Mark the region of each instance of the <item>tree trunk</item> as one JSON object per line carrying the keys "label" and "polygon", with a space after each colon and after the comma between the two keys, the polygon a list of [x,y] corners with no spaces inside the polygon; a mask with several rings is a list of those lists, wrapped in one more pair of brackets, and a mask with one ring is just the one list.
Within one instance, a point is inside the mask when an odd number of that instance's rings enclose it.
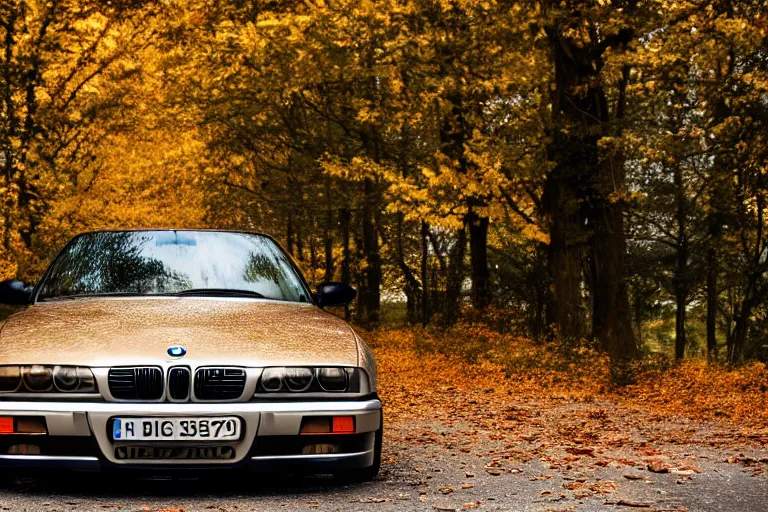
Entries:
{"label": "tree trunk", "polygon": [[678,360],[684,358],[687,343],[685,323],[686,317],[687,298],[689,289],[688,266],[688,244],[686,214],[686,193],[682,174],[679,166],[675,166],[673,179],[675,188],[677,234],[676,246],[677,252],[677,262],[674,279],[676,303],[676,323],[675,356]]}
{"label": "tree trunk", "polygon": [[287,218],[286,235],[286,248],[288,253],[292,256],[294,256],[294,235],[293,218],[293,214],[289,213]]}
{"label": "tree trunk", "polygon": [[585,335],[584,326],[585,322],[582,305],[583,300],[581,291],[582,279],[582,237],[578,234],[583,229],[574,211],[576,202],[574,197],[567,189],[563,174],[556,169],[551,172],[546,179],[543,200],[544,209],[550,234],[550,240],[547,253],[547,269],[550,281],[549,292],[549,302],[546,312],[548,326],[556,328],[557,334],[565,340],[577,340]]}
{"label": "tree trunk", "polygon": [[[707,279],[707,316],[706,325],[708,358],[717,361],[717,347],[716,330],[718,299],[717,281],[719,272],[717,254],[717,248],[720,243],[725,225],[723,212],[727,211],[729,207],[723,207],[724,198],[731,196],[729,164],[723,155],[715,155],[714,164],[710,170],[710,179],[713,187],[709,192],[710,198],[708,222]],[[718,125],[733,114],[730,104],[721,96],[714,99],[714,117],[711,121],[712,125]],[[728,76],[733,72],[736,59],[730,50],[728,58],[730,65],[726,67],[716,66],[716,80],[720,83],[728,83],[729,77],[722,74],[724,68]],[[732,315],[726,322],[725,333],[727,360],[731,362],[733,334],[732,329]],[[729,5],[726,9],[726,15],[729,19],[733,14]],[[732,298],[732,289],[728,291],[729,304]],[[736,312],[734,307],[731,311]]]}
{"label": "tree trunk", "polygon": [[[4,205],[4,228],[3,247],[6,252],[10,252],[11,248],[12,232],[13,225],[15,224],[12,217],[15,213],[15,201],[12,194],[7,191],[5,192],[6,198],[7,198]],[[13,155],[11,151],[6,151],[5,158],[5,187],[8,188],[12,181],[13,171]]]}
{"label": "tree trunk", "polygon": [[351,252],[350,249],[350,233],[351,213],[348,208],[343,208],[340,213],[340,219],[342,235],[342,253],[341,276],[341,282],[347,284],[351,284],[350,267]]}
{"label": "tree trunk", "polygon": [[[395,243],[396,255],[396,260],[405,280],[404,292],[407,299],[407,318],[410,323],[415,323],[420,321],[421,311],[421,285],[408,264],[405,259],[404,236],[403,232],[404,220],[404,214],[400,212],[396,214],[396,222],[397,234]],[[389,245],[386,239],[383,239],[385,244]]]}
{"label": "tree trunk", "polygon": [[637,339],[639,344],[642,344],[643,336],[643,331],[642,327],[644,312],[644,308],[645,298],[638,289],[634,295],[634,315],[635,327]]}
{"label": "tree trunk", "polygon": [[744,348],[748,331],[748,324],[752,309],[752,300],[746,296],[739,309],[738,314],[735,320],[735,325],[731,335],[732,338],[728,345],[728,361],[733,364],[739,362],[742,358]]}
{"label": "tree trunk", "polygon": [[379,322],[380,304],[381,268],[381,262],[379,250],[379,242],[375,218],[376,200],[373,180],[366,178],[364,185],[365,196],[363,210],[362,222],[363,250],[366,262],[365,274],[366,288],[364,292],[365,312],[364,322],[368,328],[377,326]]}
{"label": "tree trunk", "polygon": [[445,301],[443,309],[443,325],[451,325],[455,323],[459,316],[461,304],[461,295],[464,276],[464,261],[466,246],[466,229],[464,228],[458,231],[449,266],[446,286]]}
{"label": "tree trunk", "polygon": [[[342,253],[341,276],[341,282],[347,284],[351,284],[350,265],[351,254],[350,247],[350,233],[351,213],[349,209],[345,207],[340,211],[340,219],[342,235]],[[345,318],[348,322],[350,318],[349,304],[345,305]]]}
{"label": "tree trunk", "polygon": [[367,277],[364,267],[366,265],[365,252],[363,246],[364,243],[362,235],[359,231],[355,231],[352,235],[353,239],[355,257],[358,264],[358,270],[354,276],[358,293],[357,307],[355,309],[355,322],[359,324],[367,327],[368,309]]}
{"label": "tree trunk", "polygon": [[624,220],[622,208],[609,200],[592,214],[596,222],[591,242],[594,274],[593,303],[593,335],[603,349],[609,353],[615,362],[622,363],[636,356],[637,346],[630,318],[631,314],[625,277],[625,266],[626,244],[623,224]]}
{"label": "tree trunk", "polygon": [[309,245],[310,265],[311,271],[313,274],[313,280],[314,278],[314,273],[318,266],[317,252],[316,248],[315,237],[310,235],[309,240]]}
{"label": "tree trunk", "polygon": [[714,247],[709,247],[707,255],[707,317],[706,322],[707,344],[707,350],[708,358],[712,360],[717,360],[716,322],[717,306],[717,279],[718,275],[716,257]]}
{"label": "tree trunk", "polygon": [[685,322],[686,318],[687,290],[680,286],[676,291],[676,327],[675,350],[675,356],[677,360],[684,358],[686,346],[686,339]]}
{"label": "tree trunk", "polygon": [[[728,352],[728,361],[733,364],[742,360],[746,343],[752,312],[754,308],[763,302],[765,296],[766,288],[764,284],[766,268],[763,260],[766,252],[766,245],[763,232],[765,226],[764,215],[767,201],[762,192],[766,189],[766,183],[756,182],[751,191],[754,196],[754,209],[756,216],[754,220],[754,246],[748,250],[747,236],[742,235],[742,244],[745,249],[745,256],[749,256],[751,261],[746,271],[747,282],[745,287],[743,299],[739,308]],[[744,220],[739,223],[742,230],[747,229],[751,222]],[[739,218],[748,218],[747,208],[742,207]],[[746,205],[746,194],[739,193],[742,204]],[[746,188],[740,172],[739,174],[739,186]]]}
{"label": "tree trunk", "polygon": [[[613,196],[625,193],[625,172],[623,160],[616,154],[601,155],[598,143],[603,136],[616,135],[617,129],[612,129],[607,99],[601,82],[602,54],[606,49],[624,47],[632,38],[632,32],[624,28],[597,44],[577,45],[560,32],[561,27],[546,27],[555,62],[555,84],[552,110],[554,130],[549,153],[556,166],[546,179],[547,209],[551,230],[550,266],[553,289],[553,314],[564,334],[571,336],[578,334],[578,322],[582,317],[575,308],[579,302],[580,282],[573,277],[578,275],[578,256],[572,250],[585,239],[589,247],[592,301],[592,335],[619,365],[635,356],[637,349],[631,318],[625,274],[626,241],[624,227],[624,204]],[[623,111],[623,98],[619,98],[616,116],[620,118]]]}
{"label": "tree trunk", "polygon": [[467,218],[467,224],[469,229],[472,284],[472,302],[475,309],[481,310],[486,308],[490,302],[490,276],[489,272],[487,244],[489,225],[489,218],[480,216],[471,208]]}
{"label": "tree trunk", "polygon": [[298,221],[295,228],[296,250],[296,255],[298,260],[302,262],[305,261],[304,250],[304,244],[302,235],[301,230],[301,225]]}
{"label": "tree trunk", "polygon": [[426,327],[430,319],[428,277],[429,269],[428,265],[429,243],[429,226],[423,219],[421,222],[421,276],[422,280],[421,303],[422,310],[421,312],[422,326]]}
{"label": "tree trunk", "polygon": [[749,321],[754,307],[759,300],[758,285],[759,274],[752,273],[749,276],[743,299],[737,311],[734,328],[731,334],[728,345],[728,362],[733,364],[742,360],[745,345],[749,329]]}
{"label": "tree trunk", "polygon": [[[443,153],[457,164],[457,171],[462,174],[467,174],[470,164],[465,153],[465,144],[472,135],[472,129],[467,119],[469,102],[460,91],[453,91],[447,98],[451,105],[451,115],[443,119],[440,131],[440,140],[443,146]],[[443,323],[447,325],[453,324],[458,318],[460,312],[462,287],[464,276],[464,260],[466,248],[466,237],[467,225],[470,220],[470,216],[475,215],[472,209],[473,204],[480,204],[481,199],[471,195],[467,200],[470,213],[464,216],[462,229],[458,232],[447,276],[445,299],[443,310]],[[485,259],[485,276],[487,276],[487,259],[486,248],[481,248],[487,239],[487,224],[484,229],[479,221],[474,228],[470,225],[470,231],[475,230],[475,234],[470,233],[470,237],[475,243],[471,250],[473,255],[477,251],[477,262],[478,276],[474,275],[475,264],[473,264],[473,293],[477,288],[482,295],[484,286],[487,290],[487,277],[483,276],[482,259]]]}
{"label": "tree trunk", "polygon": [[531,331],[533,338],[539,342],[546,331],[546,322],[547,308],[550,303],[549,291],[549,286],[546,267],[547,261],[548,245],[542,242],[538,242],[536,249],[534,263],[534,270],[531,276],[531,282],[535,291],[534,294],[536,302],[535,307],[535,311]]}
{"label": "tree trunk", "polygon": [[333,245],[332,231],[333,227],[333,211],[329,205],[327,208],[327,212],[326,225],[324,231],[324,281],[328,282],[333,281],[334,274]]}

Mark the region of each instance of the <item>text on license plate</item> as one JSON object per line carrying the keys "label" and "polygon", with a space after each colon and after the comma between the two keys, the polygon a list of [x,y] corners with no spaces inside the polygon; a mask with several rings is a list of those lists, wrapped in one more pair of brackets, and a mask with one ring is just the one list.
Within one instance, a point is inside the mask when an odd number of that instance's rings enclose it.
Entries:
{"label": "text on license plate", "polygon": [[214,441],[238,440],[240,436],[241,420],[236,417],[221,416],[223,417],[158,417],[136,418],[115,418],[113,422],[113,441],[131,441],[135,440],[148,441],[188,440],[195,441],[207,440]]}

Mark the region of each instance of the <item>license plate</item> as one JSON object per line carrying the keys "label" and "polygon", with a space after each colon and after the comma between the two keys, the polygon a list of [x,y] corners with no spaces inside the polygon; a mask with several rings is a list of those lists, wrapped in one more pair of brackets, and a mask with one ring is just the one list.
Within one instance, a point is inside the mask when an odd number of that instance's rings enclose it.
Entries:
{"label": "license plate", "polygon": [[148,417],[146,418],[115,418],[113,422],[113,440],[118,441],[234,441],[240,439],[241,420],[236,417]]}

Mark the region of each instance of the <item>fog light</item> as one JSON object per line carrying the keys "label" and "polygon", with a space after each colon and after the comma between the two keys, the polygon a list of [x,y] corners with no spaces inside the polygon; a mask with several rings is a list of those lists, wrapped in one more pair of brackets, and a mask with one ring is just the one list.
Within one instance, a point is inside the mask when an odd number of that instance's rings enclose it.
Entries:
{"label": "fog light", "polygon": [[328,444],[324,443],[320,444],[307,445],[302,448],[302,454],[308,455],[317,454],[330,454],[339,453],[339,445],[333,444]]}
{"label": "fog light", "polygon": [[355,422],[354,417],[350,416],[334,416],[332,423],[332,433],[355,433]]}
{"label": "fog light", "polygon": [[13,455],[40,455],[41,453],[40,447],[38,445],[26,444],[20,444],[16,445],[13,445],[8,448],[7,453]]}
{"label": "fog light", "polygon": [[330,417],[310,417],[303,417],[300,433],[304,435],[311,434],[327,434],[331,432],[330,423]]}
{"label": "fog light", "polygon": [[47,430],[44,418],[40,417],[17,417],[16,420],[15,429],[16,433],[23,434],[47,434]]}

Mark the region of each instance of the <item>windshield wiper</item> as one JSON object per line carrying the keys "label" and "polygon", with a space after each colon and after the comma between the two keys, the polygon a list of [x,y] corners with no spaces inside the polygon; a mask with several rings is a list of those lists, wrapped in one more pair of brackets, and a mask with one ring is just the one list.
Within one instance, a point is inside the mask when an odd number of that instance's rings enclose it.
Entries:
{"label": "windshield wiper", "polygon": [[248,290],[217,288],[201,288],[197,289],[189,289],[178,292],[160,293],[119,292],[93,293],[70,295],[42,298],[41,301],[72,300],[84,298],[105,297],[156,297],[179,296],[199,296],[232,297],[269,298],[259,293]]}
{"label": "windshield wiper", "polygon": [[61,300],[73,300],[82,298],[105,297],[118,297],[141,296],[146,296],[147,294],[136,292],[106,292],[104,293],[88,293],[69,295],[64,295],[49,297],[44,297],[39,300],[43,302]]}
{"label": "windshield wiper", "polygon": [[172,296],[205,296],[228,297],[239,297],[262,298],[268,298],[263,295],[255,291],[235,289],[219,288],[199,288],[197,289],[190,289],[166,294]]}

